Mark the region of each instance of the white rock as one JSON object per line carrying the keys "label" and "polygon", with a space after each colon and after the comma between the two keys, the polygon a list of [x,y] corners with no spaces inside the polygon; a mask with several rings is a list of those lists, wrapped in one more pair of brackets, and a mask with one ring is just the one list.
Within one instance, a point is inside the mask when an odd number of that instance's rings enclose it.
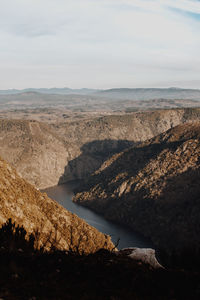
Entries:
{"label": "white rock", "polygon": [[127,253],[128,256],[135,260],[141,261],[146,264],[148,264],[154,268],[163,268],[163,267],[158,261],[156,258],[155,254],[155,250],[151,248],[125,248],[120,251],[121,252]]}

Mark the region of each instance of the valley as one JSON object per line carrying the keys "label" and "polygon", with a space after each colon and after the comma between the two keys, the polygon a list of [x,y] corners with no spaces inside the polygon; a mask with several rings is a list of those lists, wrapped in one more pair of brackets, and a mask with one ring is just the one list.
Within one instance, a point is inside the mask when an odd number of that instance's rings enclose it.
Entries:
{"label": "valley", "polygon": [[[15,119],[15,113],[11,119],[0,119],[0,154],[4,160],[8,160],[27,181],[36,187],[42,189],[72,180],[85,178],[99,168],[103,162],[114,154],[119,152],[128,147],[153,137],[179,124],[194,121],[199,119],[200,109],[196,108],[182,108],[178,109],[173,109],[113,115],[97,116],[90,117],[90,114],[83,119],[55,122],[51,123],[40,122],[31,119],[33,114],[30,115],[28,120]],[[54,112],[51,117],[54,118]]]}
{"label": "valley", "polygon": [[103,215],[101,215],[86,207],[78,204],[72,201],[74,194],[73,190],[80,184],[75,181],[70,181],[70,182],[43,190],[50,198],[55,200],[65,208],[69,211],[75,214],[86,222],[90,225],[94,227],[98,230],[110,236],[114,244],[117,245],[117,249],[121,249],[126,248],[131,246],[129,245],[134,245],[134,247],[145,248],[154,248],[154,246],[149,239],[145,239],[143,235],[135,232],[126,226],[124,226],[115,222],[110,221],[105,219]]}
{"label": "valley", "polygon": [[0,300],[200,300],[200,76],[200,61],[199,57],[200,43],[200,0],[168,1],[153,0],[63,1],[40,1],[11,0],[1,1],[0,18],[0,75],[0,294]]}
{"label": "valley", "polygon": [[[1,209],[0,218],[1,225],[5,224],[8,219],[12,219],[17,226],[25,228],[28,242],[33,233],[37,251],[62,251],[76,255],[87,255],[103,248],[111,252],[111,260],[120,265],[132,251],[138,251],[142,269],[145,257],[151,262],[152,248],[156,249],[156,255],[167,268],[193,268],[198,263],[200,226],[199,221],[199,165],[200,111],[197,91],[192,91],[194,95],[187,99],[188,92],[171,90],[165,91],[170,99],[150,99],[145,96],[147,91],[138,91],[144,95],[144,100],[135,100],[131,91],[107,91],[106,98],[103,91],[90,91],[90,94],[64,94],[52,95],[45,91],[28,91],[4,95],[0,94],[0,200]],[[105,256],[100,252],[96,258],[107,265]],[[120,248],[136,247],[136,250],[127,250],[120,256]],[[182,99],[174,99],[174,93],[181,92]],[[91,258],[87,267],[96,262],[95,258]],[[150,279],[155,276],[146,271]],[[159,92],[153,90],[151,95]],[[168,95],[171,91],[172,99]]]}

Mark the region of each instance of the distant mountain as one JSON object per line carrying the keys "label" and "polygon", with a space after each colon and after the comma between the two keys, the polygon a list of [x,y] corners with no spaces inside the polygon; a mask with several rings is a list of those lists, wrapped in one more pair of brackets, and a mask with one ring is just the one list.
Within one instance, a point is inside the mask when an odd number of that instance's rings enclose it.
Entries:
{"label": "distant mountain", "polygon": [[200,100],[200,90],[198,89],[185,89],[177,88],[171,87],[173,88],[119,88],[106,90],[102,90],[96,93],[95,94],[102,97],[106,97],[114,99],[133,100],[144,100],[161,99],[159,98],[168,99],[183,99]]}
{"label": "distant mountain", "polygon": [[113,156],[102,165],[99,170],[95,172],[79,190],[74,199],[75,202],[89,207],[102,214],[107,218],[127,225],[152,239],[155,245],[168,251],[184,249],[199,249],[200,241],[200,188],[199,184],[200,176],[200,122],[190,123],[180,125],[150,140],[133,147]]}
{"label": "distant mountain", "polygon": [[29,88],[20,90],[16,89],[0,90],[0,95],[7,95],[16,94],[20,94],[28,92],[35,92],[45,94],[57,94],[66,95],[73,94],[88,95],[95,92],[98,92],[98,90],[94,89],[89,89],[85,88],[79,89],[72,89],[65,87],[67,88]]}
{"label": "distant mountain", "polygon": [[101,91],[86,89],[75,90],[66,88],[60,89],[52,88],[54,89],[38,89],[12,90],[0,91],[0,110],[15,110],[52,108],[69,110],[73,112],[92,112],[102,111],[100,112],[111,111],[123,111],[128,113],[134,111],[140,111],[156,109],[178,108],[183,107],[196,107],[200,106],[200,90],[187,90],[175,88],[163,89],[121,89],[103,90]]}
{"label": "distant mountain", "polygon": [[81,89],[71,89],[66,87],[64,88],[29,88],[21,90],[14,89],[4,90],[0,90],[0,95],[12,95],[21,94],[29,92],[33,92],[42,94],[65,95],[91,95],[105,98],[123,100],[143,100],[164,99],[178,99],[185,100],[183,99],[194,100],[200,100],[200,89],[184,89],[176,87],[166,88],[118,88],[103,90],[83,88]]}

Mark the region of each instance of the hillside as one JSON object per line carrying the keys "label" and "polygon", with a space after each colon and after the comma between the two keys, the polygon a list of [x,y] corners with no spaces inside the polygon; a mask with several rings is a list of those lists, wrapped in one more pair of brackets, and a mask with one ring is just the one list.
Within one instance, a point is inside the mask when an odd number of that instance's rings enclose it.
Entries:
{"label": "hillside", "polygon": [[57,124],[54,127],[58,135],[64,139],[66,143],[71,145],[67,148],[71,158],[66,165],[64,175],[61,177],[60,182],[64,182],[69,180],[79,178],[77,179],[85,178],[100,167],[103,162],[114,154],[121,151],[129,146],[133,145],[151,138],[173,127],[182,123],[198,120],[200,120],[200,109],[196,108],[197,109],[185,109],[163,110],[135,113],[124,115],[114,115],[96,118],[90,120],[86,120],[74,122],[69,122]]}
{"label": "hillside", "polygon": [[100,167],[102,163],[113,155],[139,142],[144,141],[157,135],[179,124],[200,119],[200,109],[185,109],[163,110],[139,113],[134,113],[123,115],[113,115],[76,121],[51,124],[45,124],[41,122],[26,120],[0,120],[0,155],[6,160],[30,183],[34,185],[38,188],[43,189],[69,180],[85,178]]}
{"label": "hillside", "polygon": [[64,171],[64,167],[68,157],[65,144],[64,146],[62,139],[57,136],[55,131],[54,131],[46,124],[33,121],[15,120],[0,120],[0,155],[12,165],[16,168],[19,173],[29,182],[39,188],[43,188],[54,185],[58,182],[61,175]]}
{"label": "hillside", "polygon": [[0,159],[0,224],[5,223],[7,219],[11,218],[17,224],[21,226],[23,225],[29,235],[32,231],[38,231],[38,244],[46,247],[47,248],[54,244],[57,248],[67,250],[71,248],[80,252],[84,251],[84,252],[89,253],[94,252],[100,248],[104,247],[110,249],[113,247],[109,236],[104,235],[94,228],[89,225],[81,219],[66,210],[52,199],[48,198],[46,194],[37,190],[18,175],[14,169],[8,164],[4,160]]}
{"label": "hillside", "polygon": [[82,186],[74,199],[76,202],[89,207],[98,212],[102,213],[105,217],[127,225],[148,237],[150,237],[157,247],[170,251],[178,249],[199,248],[200,240],[200,206],[199,197],[200,189],[199,185],[200,173],[199,163],[200,149],[200,122],[194,123],[182,124],[150,140],[115,155],[103,164],[100,169],[93,174],[88,180],[86,184]]}

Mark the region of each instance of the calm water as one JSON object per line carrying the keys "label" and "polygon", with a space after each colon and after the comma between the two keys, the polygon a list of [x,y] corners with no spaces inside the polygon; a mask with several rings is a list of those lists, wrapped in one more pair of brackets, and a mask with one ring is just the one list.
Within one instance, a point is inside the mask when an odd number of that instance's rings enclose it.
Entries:
{"label": "calm water", "polygon": [[117,249],[121,249],[127,247],[153,247],[152,243],[140,235],[134,232],[126,227],[107,220],[102,216],[96,213],[89,209],[72,202],[73,192],[73,188],[77,183],[70,182],[65,184],[49,188],[42,192],[46,192],[49,197],[55,200],[64,207],[68,210],[77,215],[91,225],[96,228],[100,231],[111,236],[113,242],[115,243],[120,237],[120,241]]}

